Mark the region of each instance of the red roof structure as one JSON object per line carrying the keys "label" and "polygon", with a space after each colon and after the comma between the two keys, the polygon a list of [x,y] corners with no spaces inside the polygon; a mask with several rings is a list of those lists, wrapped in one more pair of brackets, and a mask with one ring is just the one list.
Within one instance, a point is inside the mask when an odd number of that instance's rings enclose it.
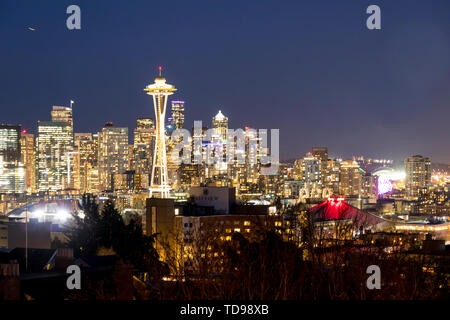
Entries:
{"label": "red roof structure", "polygon": [[352,220],[353,224],[358,228],[362,226],[365,228],[380,224],[388,221],[381,218],[366,212],[360,210],[346,203],[344,198],[338,198],[328,198],[328,200],[320,204],[310,208],[310,210],[314,216],[315,221],[343,220]]}

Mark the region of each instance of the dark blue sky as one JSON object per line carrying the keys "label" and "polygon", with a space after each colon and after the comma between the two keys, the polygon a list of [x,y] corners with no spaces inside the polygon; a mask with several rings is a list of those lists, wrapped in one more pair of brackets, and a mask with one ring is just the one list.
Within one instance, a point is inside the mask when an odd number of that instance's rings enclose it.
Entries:
{"label": "dark blue sky", "polygon": [[[0,0],[0,122],[19,123],[34,132],[37,120],[49,120],[51,106],[67,104],[74,99],[75,132],[98,132],[106,121],[113,121],[116,125],[134,128],[136,117],[153,116],[152,100],[141,90],[155,78],[157,65],[163,65],[165,78],[179,89],[173,98],[186,100],[186,127],[191,127],[194,120],[202,120],[208,125],[219,108],[230,118],[230,127],[280,128],[281,158],[300,157],[314,146],[328,146],[330,155],[347,157],[361,155],[399,159],[412,154],[428,155],[434,161],[450,163],[450,1],[356,1],[317,0],[303,1],[233,1],[117,1],[95,0],[47,1]],[[66,7],[71,4],[80,5],[82,12],[82,31],[69,31],[66,27]],[[380,5],[382,13],[382,31],[366,30],[366,7],[371,4]],[[37,28],[35,32],[27,30],[28,25]]]}

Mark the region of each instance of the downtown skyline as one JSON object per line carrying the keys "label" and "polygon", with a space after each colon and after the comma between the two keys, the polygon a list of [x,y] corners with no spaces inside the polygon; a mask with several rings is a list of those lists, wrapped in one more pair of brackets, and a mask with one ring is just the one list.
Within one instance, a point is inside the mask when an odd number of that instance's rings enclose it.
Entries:
{"label": "downtown skyline", "polygon": [[[450,6],[444,1],[429,5],[418,2],[379,3],[383,9],[383,29],[374,33],[364,29],[364,4],[352,5],[323,2],[319,4],[268,4],[243,8],[233,1],[221,8],[204,3],[202,13],[195,9],[200,3],[191,6],[178,2],[170,9],[161,4],[154,8],[150,19],[143,19],[147,11],[133,6],[122,12],[117,4],[79,2],[83,15],[82,30],[70,31],[65,28],[65,2],[43,9],[29,1],[19,1],[14,4],[1,4],[1,12],[9,12],[0,29],[4,43],[12,44],[0,47],[2,72],[0,76],[2,123],[21,123],[25,129],[35,132],[37,120],[46,121],[48,107],[67,104],[74,99],[74,132],[96,132],[108,121],[114,121],[115,125],[133,128],[137,117],[153,117],[152,107],[142,89],[154,77],[156,66],[163,65],[165,76],[180,89],[172,98],[186,101],[186,127],[192,126],[195,119],[206,123],[220,108],[230,119],[230,128],[280,128],[280,158],[286,160],[301,157],[313,146],[328,146],[331,156],[349,157],[363,155],[367,157],[400,160],[415,154],[429,155],[435,163],[450,163],[450,152],[445,144],[450,133],[446,119],[450,116],[448,86],[450,79],[448,20],[442,12]],[[402,5],[408,5],[408,15],[401,14]]]}

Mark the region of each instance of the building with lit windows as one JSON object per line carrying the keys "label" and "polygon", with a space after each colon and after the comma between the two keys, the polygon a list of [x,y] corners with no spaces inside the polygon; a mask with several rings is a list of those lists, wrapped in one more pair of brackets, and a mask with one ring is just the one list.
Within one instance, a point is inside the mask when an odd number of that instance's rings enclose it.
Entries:
{"label": "building with lit windows", "polygon": [[228,119],[219,109],[219,111],[216,116],[213,117],[212,122],[212,128],[216,130],[217,130],[217,134],[221,137],[222,141],[226,141],[227,137],[228,123]]}
{"label": "building with lit windows", "polygon": [[185,102],[183,101],[172,101],[172,117],[175,127],[175,129],[180,129],[184,128],[184,106]]}
{"label": "building with lit windows", "polygon": [[61,106],[54,106],[52,107],[51,116],[51,120],[54,122],[64,122],[70,125],[72,129],[72,133],[73,131],[73,118],[72,109],[71,107]]}
{"label": "building with lit windows", "polygon": [[339,194],[340,174],[340,161],[338,161],[334,159],[329,159],[327,162],[327,166],[326,173],[324,179],[324,183],[325,187],[329,189],[329,191],[330,189],[332,194]]}
{"label": "building with lit windows", "polygon": [[36,172],[35,159],[36,161],[35,152],[35,147],[34,134],[29,133],[28,134],[26,130],[22,130],[20,141],[21,147],[21,161],[24,167],[25,173],[25,186],[27,193],[34,193],[36,190]]}
{"label": "building with lit windows", "polygon": [[219,110],[218,114],[212,118],[212,131],[210,136],[206,137],[208,146],[207,147],[208,154],[206,159],[214,159],[213,164],[207,164],[207,178],[211,179],[216,185],[221,186],[229,185],[231,180],[228,174],[228,164],[224,161],[227,148],[227,140],[228,118],[224,116],[220,110]]}
{"label": "building with lit windows", "polygon": [[21,145],[20,141],[21,137],[21,125],[9,125],[1,124],[0,127],[0,193],[21,193],[25,192],[25,172],[21,162]]}
{"label": "building with lit windows", "polygon": [[37,149],[36,159],[37,173],[37,187],[38,191],[59,191],[73,186],[73,139],[72,128],[70,124],[66,122],[38,121],[38,133],[36,141]]}
{"label": "building with lit windows", "polygon": [[326,147],[313,147],[312,150],[312,156],[317,158],[321,160],[322,161],[327,161],[328,159],[328,148]]}
{"label": "building with lit windows", "polygon": [[378,180],[377,176],[373,175],[370,173],[363,173],[361,179],[361,197],[370,199],[375,200],[377,199],[378,193],[377,187],[378,183],[377,184]]}
{"label": "building with lit windows", "polygon": [[357,162],[352,160],[341,161],[340,168],[340,195],[347,197],[357,197],[361,196],[362,182],[362,178],[363,172]]}
{"label": "building with lit windows", "polygon": [[74,178],[76,182],[76,189],[79,189],[81,193],[96,193],[99,191],[98,186],[99,183],[98,178],[98,135],[90,133],[75,133],[75,143],[77,161],[74,162],[78,164],[77,169],[74,169]]}
{"label": "building with lit windows", "polygon": [[320,160],[320,167],[321,183],[324,187],[326,184],[327,177],[329,173],[328,170],[328,160],[329,162],[328,155],[328,148],[326,147],[313,147],[312,150],[312,156]]}
{"label": "building with lit windows", "polygon": [[431,162],[429,158],[420,155],[416,155],[411,157],[406,158],[404,162],[406,177],[405,187],[406,193],[406,198],[409,199],[414,200],[418,198],[420,189],[426,187],[431,181]]}
{"label": "building with lit windows", "polygon": [[149,118],[141,118],[137,120],[137,126],[134,130],[133,158],[132,161],[132,168],[135,172],[143,178],[138,181],[142,181],[140,188],[148,188],[150,180],[151,171],[152,167],[152,160],[155,141],[155,127],[153,119]]}
{"label": "building with lit windows", "polygon": [[[239,195],[247,194],[256,192],[258,181],[259,181],[261,164],[262,149],[261,144],[261,138],[256,130],[249,127],[245,127],[244,133],[244,146],[239,146],[235,139],[227,141],[227,148],[233,148],[236,157],[228,165],[228,171],[227,175],[232,179],[232,186],[236,188]],[[243,163],[238,163],[240,158]]]}
{"label": "building with lit windows", "polygon": [[236,233],[250,240],[257,240],[263,235],[264,231],[272,230],[282,225],[280,216],[272,215],[268,206],[230,206],[234,199],[234,190],[230,188],[220,188],[211,187],[207,188],[192,188],[193,202],[185,204],[177,204],[171,199],[147,199],[146,218],[146,234],[160,234],[156,242],[156,248],[163,261],[169,258],[178,263],[177,267],[186,271],[196,271],[200,262],[194,259],[212,259],[219,262],[222,256],[220,244],[231,240]]}
{"label": "building with lit windows", "polygon": [[114,127],[113,123],[108,122],[99,134],[98,137],[98,160],[100,184],[100,190],[114,190],[114,175],[116,174],[125,173],[128,169],[129,152],[128,139],[128,128],[124,127]]}
{"label": "building with lit windows", "polygon": [[321,182],[321,160],[318,158],[314,156],[309,152],[308,153],[303,159],[302,164],[302,179],[308,184],[315,184],[313,183],[320,184]]}

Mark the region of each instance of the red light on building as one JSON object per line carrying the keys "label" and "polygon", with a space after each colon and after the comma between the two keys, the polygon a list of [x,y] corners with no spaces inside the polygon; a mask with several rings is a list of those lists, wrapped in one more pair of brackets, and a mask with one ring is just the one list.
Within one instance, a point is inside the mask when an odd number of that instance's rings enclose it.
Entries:
{"label": "red light on building", "polygon": [[333,197],[329,197],[327,200],[331,202],[333,202],[337,201],[341,202],[345,201],[345,198],[343,197],[335,197],[337,198]]}
{"label": "red light on building", "polygon": [[23,128],[22,133],[27,133],[27,130],[24,129]]}

